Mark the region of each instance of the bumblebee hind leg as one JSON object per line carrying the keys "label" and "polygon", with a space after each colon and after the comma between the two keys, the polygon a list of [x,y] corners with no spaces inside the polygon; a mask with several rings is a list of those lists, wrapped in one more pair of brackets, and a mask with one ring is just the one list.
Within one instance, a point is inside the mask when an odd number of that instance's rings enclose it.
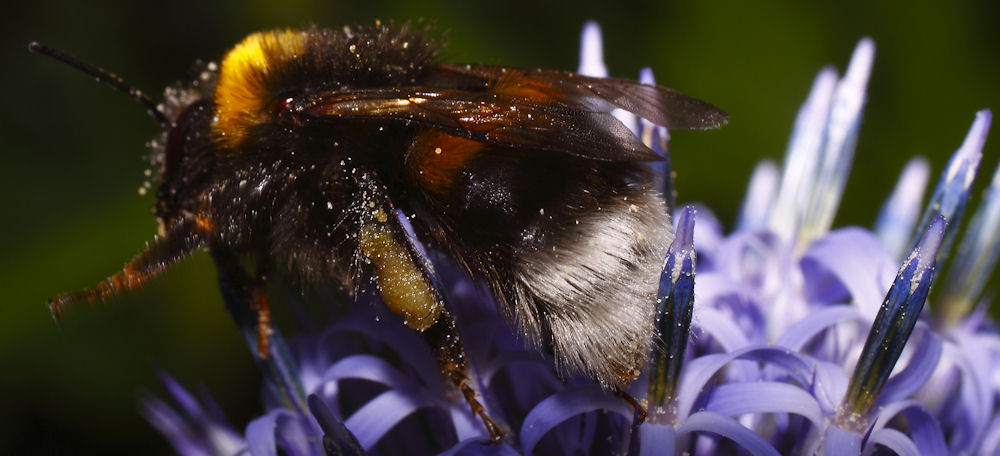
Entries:
{"label": "bumblebee hind leg", "polygon": [[460,390],[472,410],[473,414],[479,416],[490,436],[490,443],[499,443],[505,434],[500,427],[486,412],[484,407],[476,398],[477,394],[470,384],[470,380],[466,373],[467,368],[465,351],[459,336],[454,320],[449,312],[444,310],[436,323],[423,332],[423,336],[433,348],[439,365],[443,374]]}
{"label": "bumblebee hind leg", "polygon": [[363,268],[372,271],[372,279],[382,299],[393,312],[402,316],[407,326],[422,332],[433,349],[442,372],[462,393],[474,414],[480,417],[493,443],[500,442],[504,434],[500,427],[486,412],[484,407],[476,398],[477,394],[470,384],[467,374],[466,354],[453,318],[436,283],[431,263],[425,257],[404,216],[397,212],[383,186],[371,172],[363,172],[358,179],[361,196],[354,207],[359,221],[359,242],[357,263]]}

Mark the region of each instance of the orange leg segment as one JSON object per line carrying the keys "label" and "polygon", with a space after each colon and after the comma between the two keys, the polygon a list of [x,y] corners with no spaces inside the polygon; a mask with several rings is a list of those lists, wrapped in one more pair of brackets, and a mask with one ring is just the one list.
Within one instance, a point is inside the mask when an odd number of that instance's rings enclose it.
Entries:
{"label": "orange leg segment", "polygon": [[442,373],[461,391],[473,414],[479,416],[485,427],[490,437],[490,443],[497,444],[503,439],[504,432],[501,428],[486,412],[484,407],[476,398],[477,394],[469,383],[469,379],[466,374],[467,369],[465,352],[452,316],[449,311],[443,310],[437,322],[423,333],[425,337],[434,349]]}
{"label": "orange leg segment", "polygon": [[202,245],[202,238],[193,225],[186,221],[178,221],[164,235],[147,244],[146,248],[131,260],[118,272],[92,287],[80,291],[59,295],[49,300],[48,306],[54,318],[58,320],[66,308],[77,302],[93,302],[106,299],[128,290],[134,290],[150,279],[155,277]]}
{"label": "orange leg segment", "polygon": [[268,358],[270,351],[270,337],[273,333],[273,329],[271,323],[271,316],[268,296],[264,287],[263,281],[259,281],[254,288],[253,293],[254,300],[253,307],[256,312],[257,322],[257,347],[258,353],[261,358]]}
{"label": "orange leg segment", "polygon": [[255,343],[258,356],[262,359],[269,359],[271,347],[270,339],[273,333],[270,305],[266,289],[265,264],[261,260],[256,276],[251,276],[240,262],[237,253],[220,246],[211,246],[210,252],[218,270],[220,287],[227,308],[242,331]]}
{"label": "orange leg segment", "polygon": [[636,418],[638,423],[644,422],[648,415],[647,409],[640,404],[635,398],[620,388],[614,388],[614,394],[628,403],[636,413]]}

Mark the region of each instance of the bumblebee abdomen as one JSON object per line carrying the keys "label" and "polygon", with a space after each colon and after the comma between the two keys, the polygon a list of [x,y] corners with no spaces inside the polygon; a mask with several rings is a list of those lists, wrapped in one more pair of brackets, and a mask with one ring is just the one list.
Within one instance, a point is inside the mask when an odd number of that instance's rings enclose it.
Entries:
{"label": "bumblebee abdomen", "polygon": [[[632,380],[652,341],[655,294],[666,250],[673,236],[667,203],[653,186],[651,173],[644,164],[602,162],[542,151],[487,147],[451,174],[447,193],[425,192],[430,213],[416,217],[416,223],[430,223],[424,230],[437,237],[433,246],[448,252],[475,277],[484,278],[508,315],[517,320],[531,344],[551,347],[563,372],[585,373],[605,385],[622,387]],[[462,233],[459,238],[447,233]]]}

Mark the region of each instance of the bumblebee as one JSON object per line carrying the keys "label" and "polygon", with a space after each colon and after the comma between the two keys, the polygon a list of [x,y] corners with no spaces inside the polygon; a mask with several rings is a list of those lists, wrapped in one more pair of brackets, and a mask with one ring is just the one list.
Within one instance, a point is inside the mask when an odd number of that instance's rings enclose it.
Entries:
{"label": "bumblebee", "polygon": [[[56,316],[73,302],[102,300],[137,287],[196,250],[206,249],[215,261],[226,304],[252,314],[260,357],[268,357],[271,320],[265,285],[269,273],[286,270],[306,284],[335,282],[355,290],[372,285],[386,305],[431,342],[443,373],[459,388],[496,442],[504,432],[488,417],[467,380],[464,350],[452,316],[425,249],[441,253],[493,293],[499,307],[534,346],[551,351],[561,372],[586,374],[617,392],[634,378],[653,341],[655,293],[672,231],[666,199],[654,186],[649,163],[662,159],[611,114],[616,108],[629,111],[656,124],[675,129],[714,129],[727,119],[717,107],[665,88],[621,79],[594,78],[561,71],[441,63],[435,59],[440,46],[422,29],[377,23],[373,26],[270,31],[251,34],[227,53],[218,66],[207,64],[197,85],[170,88],[160,106],[113,75],[34,42],[31,49],[59,58],[129,93],[152,110],[163,130],[151,159],[160,179],[154,209],[160,233],[118,272],[89,289],[54,297],[48,304]],[[239,260],[248,256],[255,260],[251,269]]]}

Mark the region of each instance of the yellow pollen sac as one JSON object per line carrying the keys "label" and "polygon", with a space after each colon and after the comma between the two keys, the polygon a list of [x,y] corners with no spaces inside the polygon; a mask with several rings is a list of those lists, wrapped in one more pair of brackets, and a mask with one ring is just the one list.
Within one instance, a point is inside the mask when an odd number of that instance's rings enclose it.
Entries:
{"label": "yellow pollen sac", "polygon": [[286,29],[251,34],[227,53],[222,62],[214,97],[216,119],[212,128],[226,146],[236,148],[245,138],[250,127],[260,121],[268,102],[273,94],[269,93],[268,82],[275,68],[281,67],[301,55],[305,47],[307,36],[305,32],[296,30]]}
{"label": "yellow pollen sac", "polygon": [[375,282],[383,301],[395,313],[403,317],[406,325],[422,332],[436,322],[442,310],[442,304],[433,286],[426,278],[405,247],[397,241],[390,226],[382,221],[369,220],[361,229],[359,235],[360,250],[375,267],[376,273]]}

